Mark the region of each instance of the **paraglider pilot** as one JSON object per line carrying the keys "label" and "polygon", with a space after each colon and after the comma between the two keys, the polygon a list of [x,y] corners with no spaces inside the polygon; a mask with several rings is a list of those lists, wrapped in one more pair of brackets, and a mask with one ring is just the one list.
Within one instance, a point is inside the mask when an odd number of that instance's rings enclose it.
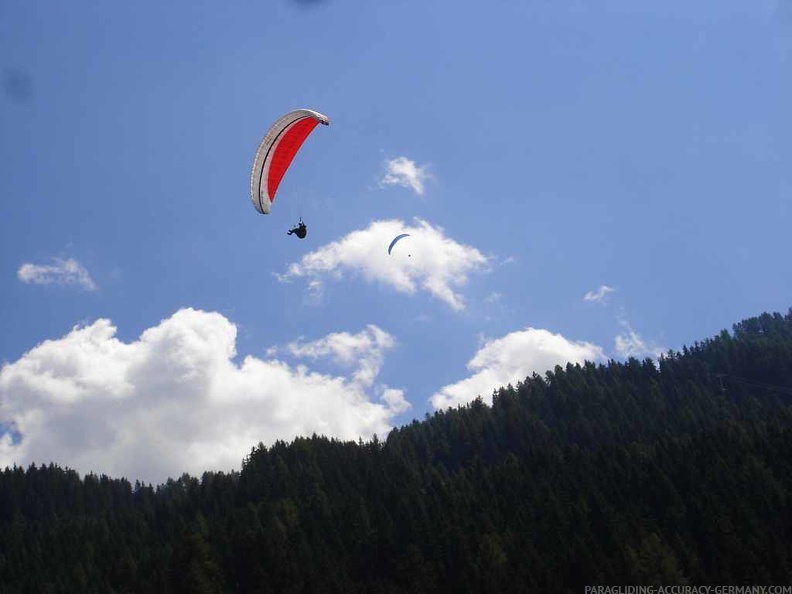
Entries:
{"label": "paraglider pilot", "polygon": [[307,226],[303,223],[301,218],[300,218],[298,226],[288,231],[287,234],[288,235],[296,234],[298,238],[303,239],[306,237],[307,231]]}

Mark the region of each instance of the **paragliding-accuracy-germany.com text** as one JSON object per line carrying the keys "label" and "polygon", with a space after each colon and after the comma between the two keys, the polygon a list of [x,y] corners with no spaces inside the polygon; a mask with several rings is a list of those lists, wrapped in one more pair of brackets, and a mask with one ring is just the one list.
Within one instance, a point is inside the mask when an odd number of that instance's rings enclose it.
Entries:
{"label": "paragliding-accuracy-germany.com text", "polygon": [[584,594],[792,594],[792,586],[586,586]]}

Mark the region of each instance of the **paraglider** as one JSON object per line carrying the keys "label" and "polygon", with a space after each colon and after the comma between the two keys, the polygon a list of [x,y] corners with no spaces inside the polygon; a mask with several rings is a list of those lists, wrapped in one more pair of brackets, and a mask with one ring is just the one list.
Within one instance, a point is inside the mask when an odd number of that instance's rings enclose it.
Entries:
{"label": "paraglider", "polygon": [[287,235],[297,234],[296,235],[298,238],[303,239],[306,237],[307,231],[307,226],[303,223],[301,217],[298,225],[287,232]]}
{"label": "paraglider", "polygon": [[[393,249],[397,242],[398,242],[402,239],[411,235],[407,233],[403,233],[395,237],[391,242],[388,248],[388,253],[390,256]],[[408,257],[412,256],[408,254]]]}
{"label": "paraglider", "polygon": [[[312,131],[320,123],[329,127],[329,119],[325,115],[309,109],[296,109],[282,116],[271,127],[260,144],[256,153],[251,174],[250,187],[250,198],[257,211],[262,214],[269,214],[279,185],[296,154]],[[294,230],[298,237],[305,238],[304,224],[301,231]]]}

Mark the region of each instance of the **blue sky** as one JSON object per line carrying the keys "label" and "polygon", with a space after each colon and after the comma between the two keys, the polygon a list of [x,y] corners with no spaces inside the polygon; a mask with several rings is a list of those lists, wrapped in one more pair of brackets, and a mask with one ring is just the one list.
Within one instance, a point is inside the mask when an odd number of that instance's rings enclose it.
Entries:
{"label": "blue sky", "polygon": [[[651,356],[718,333],[745,317],[792,306],[792,117],[792,5],[780,1],[624,2],[370,2],[275,0],[231,3],[108,3],[5,2],[0,9],[0,198],[0,424],[0,465],[53,461],[78,469],[156,481],[188,471],[234,468],[253,445],[315,432],[351,439],[386,430],[566,361]],[[248,199],[248,177],[256,147],[269,126],[282,114],[302,106],[328,114],[332,125],[315,129],[283,179],[271,215],[259,216]],[[385,254],[392,237],[406,230],[408,257]],[[310,228],[304,242],[284,234],[301,215]]]}

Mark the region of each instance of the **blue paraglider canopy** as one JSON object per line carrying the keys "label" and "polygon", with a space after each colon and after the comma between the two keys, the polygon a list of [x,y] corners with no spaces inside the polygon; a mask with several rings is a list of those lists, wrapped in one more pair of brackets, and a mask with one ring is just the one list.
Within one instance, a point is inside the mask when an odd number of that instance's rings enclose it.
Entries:
{"label": "blue paraglider canopy", "polygon": [[406,237],[410,237],[410,234],[405,233],[397,236],[393,239],[388,248],[388,254],[390,255],[393,248],[397,242]]}

